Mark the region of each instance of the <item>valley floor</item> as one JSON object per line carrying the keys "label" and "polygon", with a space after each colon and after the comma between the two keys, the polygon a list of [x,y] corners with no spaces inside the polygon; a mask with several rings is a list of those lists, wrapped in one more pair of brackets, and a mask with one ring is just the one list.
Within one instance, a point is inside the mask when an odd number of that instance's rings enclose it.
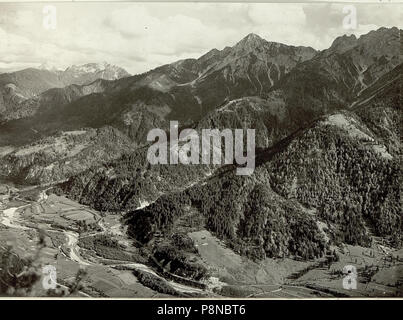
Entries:
{"label": "valley floor", "polygon": [[[83,287],[77,296],[88,297],[103,297],[160,298],[175,295],[185,297],[193,296],[202,297],[220,296],[225,297],[288,298],[331,297],[347,297],[364,296],[381,297],[402,296],[403,260],[403,250],[393,251],[374,238],[372,247],[345,246],[339,249],[339,261],[327,263],[324,258],[313,261],[297,261],[289,259],[266,259],[258,263],[240,256],[225,246],[225,244],[205,229],[188,233],[194,242],[202,261],[210,272],[210,279],[200,281],[206,288],[194,287],[191,283],[169,279],[148,265],[147,261],[137,260],[138,252],[126,234],[125,227],[121,225],[120,215],[105,215],[66,198],[52,194],[48,197],[44,190],[38,192],[38,201],[27,200],[23,191],[0,203],[0,247],[11,246],[14,252],[21,257],[32,257],[38,254],[37,240],[39,232],[44,233],[46,246],[39,251],[38,258],[43,265],[49,264],[56,267],[58,284],[65,289],[71,286],[80,268],[86,270],[86,275],[81,283]],[[358,269],[357,290],[343,290],[343,279],[346,275],[341,272],[346,265],[353,265]],[[134,271],[143,273],[162,283],[162,287],[140,282]],[[110,247],[94,244],[93,239],[106,239],[117,245]],[[39,282],[35,288],[36,295],[46,295],[45,291]]]}

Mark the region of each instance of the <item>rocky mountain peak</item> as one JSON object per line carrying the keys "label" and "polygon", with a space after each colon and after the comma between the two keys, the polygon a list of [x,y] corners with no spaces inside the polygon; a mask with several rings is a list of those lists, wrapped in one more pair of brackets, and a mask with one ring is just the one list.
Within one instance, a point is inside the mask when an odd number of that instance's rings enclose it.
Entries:
{"label": "rocky mountain peak", "polygon": [[344,35],[336,38],[333,42],[330,48],[330,50],[335,51],[337,51],[341,53],[346,51],[352,48],[357,45],[357,39],[355,35],[354,34],[348,35]]}
{"label": "rocky mountain peak", "polygon": [[246,41],[252,42],[257,41],[266,41],[258,35],[254,33],[250,33],[243,39]]}
{"label": "rocky mountain peak", "polygon": [[255,48],[263,45],[267,43],[267,41],[256,34],[252,33],[250,33],[240,41],[237,43],[235,47],[239,48],[248,49]]}
{"label": "rocky mountain peak", "polygon": [[389,28],[383,27],[380,28],[376,30],[373,30],[364,35],[360,36],[359,40],[362,41],[376,41],[381,40],[387,38],[392,38],[399,37],[400,35],[401,30],[400,30],[396,27]]}

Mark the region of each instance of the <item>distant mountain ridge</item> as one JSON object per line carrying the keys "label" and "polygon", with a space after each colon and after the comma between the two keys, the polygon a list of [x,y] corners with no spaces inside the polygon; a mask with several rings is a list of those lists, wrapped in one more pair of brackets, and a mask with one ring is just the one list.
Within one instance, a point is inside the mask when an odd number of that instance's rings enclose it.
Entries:
{"label": "distant mountain ridge", "polygon": [[[162,66],[143,74],[102,83],[102,90],[90,91],[77,88],[73,91],[80,94],[71,95],[72,86],[42,93],[41,96],[24,101],[24,106],[14,113],[15,117],[32,118],[34,129],[40,133],[45,126],[49,134],[51,128],[68,127],[73,130],[77,126],[101,126],[112,121],[114,125],[138,142],[144,142],[145,135],[151,126],[146,123],[164,122],[169,119],[177,119],[185,124],[199,120],[217,106],[229,100],[247,95],[257,95],[266,93],[297,64],[314,56],[316,52],[313,48],[288,46],[278,43],[269,42],[259,37],[251,34],[232,47],[227,47],[221,51],[213,50],[198,59],[188,59]],[[13,127],[18,127],[18,122],[7,125],[7,135],[13,134]],[[134,118],[138,118],[144,116],[146,120],[139,129]],[[69,68],[63,72],[68,73],[73,70],[79,74],[83,68]],[[93,65],[86,65],[84,71],[92,71]],[[42,115],[37,119],[33,118],[36,112]],[[55,105],[54,101],[58,101],[56,109],[52,110]],[[97,112],[97,108],[102,108],[103,112]],[[4,135],[3,139],[11,140]],[[75,120],[70,121],[72,115]],[[41,125],[46,122],[46,126]]]}
{"label": "distant mountain ridge", "polygon": [[39,95],[47,90],[54,88],[62,88],[73,84],[78,85],[86,85],[98,79],[110,80],[114,80],[131,75],[122,68],[106,63],[90,63],[78,66],[72,66],[63,71],[44,65],[38,69],[30,68],[10,73],[6,73],[0,74],[0,117],[6,120],[17,119],[26,115],[32,114],[28,108],[21,107],[21,104],[32,105],[32,103],[26,103],[27,100],[35,98]]}
{"label": "distant mountain ridge", "polygon": [[[233,46],[221,50],[214,49],[197,59],[186,59],[159,67],[143,74],[112,80],[99,79],[89,84],[50,89],[36,97],[24,101],[20,110],[30,110],[21,119],[6,122],[0,126],[0,146],[14,145],[19,146],[53,135],[60,131],[74,131],[85,127],[100,128],[106,125],[116,128],[139,146],[147,145],[146,136],[151,127],[168,128],[169,120],[179,120],[182,127],[211,128],[231,128],[248,127],[257,129],[257,148],[267,148],[324,114],[348,107],[354,104],[369,87],[393,69],[400,60],[400,30],[396,28],[381,28],[359,38],[345,36],[337,38],[329,49],[320,52],[308,47],[296,47],[267,41],[254,34],[250,34]],[[80,67],[73,67],[66,69],[72,74],[89,73],[102,68],[91,64]]]}

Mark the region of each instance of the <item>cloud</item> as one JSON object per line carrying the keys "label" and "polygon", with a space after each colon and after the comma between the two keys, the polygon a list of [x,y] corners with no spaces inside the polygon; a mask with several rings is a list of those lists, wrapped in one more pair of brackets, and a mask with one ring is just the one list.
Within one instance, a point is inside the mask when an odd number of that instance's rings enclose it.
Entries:
{"label": "cloud", "polygon": [[[144,72],[159,65],[190,57],[195,58],[214,48],[220,49],[233,45],[250,32],[255,32],[270,41],[282,42],[287,44],[311,46],[318,49],[329,47],[334,38],[347,32],[342,26],[342,21],[345,15],[342,11],[344,4],[294,4],[262,3],[258,4],[224,3],[105,3],[75,3],[54,3],[57,10],[57,26],[55,30],[46,30],[43,26],[43,4],[33,3],[17,3],[0,4],[0,53],[2,58],[0,68],[10,70],[28,66],[37,66],[45,62],[61,67],[66,67],[72,64],[107,61],[124,67],[133,74]],[[382,26],[401,26],[402,17],[401,12],[392,5],[376,5],[358,4],[357,9],[359,28],[353,32],[359,35]]]}

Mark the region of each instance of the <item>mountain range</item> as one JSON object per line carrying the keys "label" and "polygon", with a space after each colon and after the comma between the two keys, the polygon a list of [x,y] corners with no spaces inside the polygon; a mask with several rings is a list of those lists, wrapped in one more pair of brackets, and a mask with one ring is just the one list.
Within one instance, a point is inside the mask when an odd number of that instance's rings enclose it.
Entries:
{"label": "mountain range", "polygon": [[[268,257],[290,257],[306,259],[321,257],[333,246],[342,243],[369,245],[371,233],[383,238],[392,246],[401,247],[400,168],[400,149],[403,70],[401,30],[397,28],[381,28],[357,38],[353,36],[339,36],[327,50],[318,51],[308,47],[298,47],[267,41],[254,34],[250,34],[233,46],[220,50],[214,49],[197,59],[186,59],[159,67],[143,74],[130,76],[121,68],[91,64],[59,71],[28,69],[9,74],[0,74],[0,113],[2,120],[0,127],[0,176],[18,183],[32,184],[57,183],[55,190],[103,212],[123,212],[131,236],[145,247],[160,230],[168,236],[176,227],[178,221],[189,215],[189,209],[204,222],[203,227],[212,232],[238,253],[256,259]],[[256,171],[247,178],[235,176],[233,165],[223,166],[151,166],[146,159],[147,145],[146,136],[151,128],[168,129],[170,120],[178,120],[181,128],[193,128],[200,132],[204,128],[256,128]]]}

